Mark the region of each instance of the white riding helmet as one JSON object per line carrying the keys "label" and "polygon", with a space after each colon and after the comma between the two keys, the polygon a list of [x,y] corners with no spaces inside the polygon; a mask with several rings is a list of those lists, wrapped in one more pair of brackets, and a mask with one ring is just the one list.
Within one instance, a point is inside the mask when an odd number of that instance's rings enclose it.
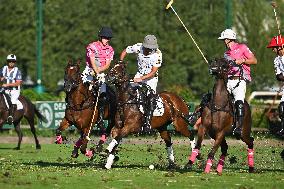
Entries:
{"label": "white riding helmet", "polygon": [[218,39],[224,40],[225,39],[230,39],[235,40],[236,38],[236,33],[231,29],[228,29],[224,30],[221,34],[221,35]]}
{"label": "white riding helmet", "polygon": [[7,61],[11,61],[16,62],[16,55],[12,54],[9,54],[7,57]]}

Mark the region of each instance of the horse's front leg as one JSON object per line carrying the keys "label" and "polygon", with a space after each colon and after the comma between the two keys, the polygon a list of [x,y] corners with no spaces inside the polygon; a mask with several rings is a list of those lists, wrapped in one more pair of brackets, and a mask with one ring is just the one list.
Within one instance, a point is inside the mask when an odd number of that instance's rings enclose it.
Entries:
{"label": "horse's front leg", "polygon": [[192,150],[191,155],[188,159],[188,163],[185,165],[185,169],[191,169],[197,157],[200,156],[200,150],[202,142],[204,139],[205,131],[205,127],[202,125],[201,124],[198,128],[197,139],[197,141],[195,145]]}
{"label": "horse's front leg", "polygon": [[116,150],[115,150],[119,144],[122,138],[126,137],[128,134],[132,133],[139,132],[140,128],[139,124],[136,124],[136,122],[130,123],[125,123],[124,127],[120,128],[114,127],[111,132],[113,138],[111,142],[108,146],[106,150],[107,153],[109,154],[107,160],[105,167],[106,169],[110,169],[115,160],[118,160],[118,158],[119,157],[115,156],[116,152]]}
{"label": "horse's front leg", "polygon": [[218,175],[221,176],[222,174],[223,167],[225,163],[225,159],[227,155],[228,146],[226,141],[224,138],[221,144],[221,154],[218,162],[217,169],[217,171],[216,169]]}
{"label": "horse's front leg", "polygon": [[208,157],[206,165],[204,172],[207,173],[209,173],[211,169],[211,165],[212,166],[215,154],[219,147],[221,143],[224,139],[224,135],[225,136],[223,131],[222,131],[218,133],[217,132],[214,144],[209,154],[208,153]]}
{"label": "horse's front leg", "polygon": [[115,160],[115,151],[120,142],[122,137],[121,136],[121,129],[116,127],[114,127],[111,131],[112,136],[113,138],[109,145],[108,146],[106,150],[106,151],[108,154],[108,156],[105,166],[106,169],[111,169],[112,166]]}
{"label": "horse's front leg", "polygon": [[67,120],[65,117],[64,117],[60,124],[60,125],[56,130],[56,138],[55,143],[58,144],[62,144],[63,140],[62,133],[62,131],[66,129],[71,125]]}

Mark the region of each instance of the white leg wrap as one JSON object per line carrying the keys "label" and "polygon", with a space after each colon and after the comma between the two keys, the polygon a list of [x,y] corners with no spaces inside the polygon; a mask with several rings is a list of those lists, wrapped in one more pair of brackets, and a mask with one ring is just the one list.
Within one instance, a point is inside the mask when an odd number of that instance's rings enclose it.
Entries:
{"label": "white leg wrap", "polygon": [[109,152],[112,152],[113,149],[118,143],[114,138],[108,146],[107,149]]}
{"label": "white leg wrap", "polygon": [[106,169],[110,169],[114,161],[115,156],[112,154],[110,154],[107,159],[107,161],[105,167]]}
{"label": "white leg wrap", "polygon": [[170,162],[174,162],[175,161],[174,156],[174,154],[172,146],[168,147],[167,146],[167,150],[168,158]]}
{"label": "white leg wrap", "polygon": [[193,140],[190,140],[191,150],[192,152],[195,148],[196,142],[196,138],[195,136]]}

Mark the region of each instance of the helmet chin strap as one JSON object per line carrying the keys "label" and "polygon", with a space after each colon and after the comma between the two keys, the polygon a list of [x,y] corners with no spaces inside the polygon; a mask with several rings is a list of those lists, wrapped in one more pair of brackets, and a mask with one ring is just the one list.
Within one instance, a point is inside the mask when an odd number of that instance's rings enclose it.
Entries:
{"label": "helmet chin strap", "polygon": [[226,45],[229,49],[230,47],[230,45],[229,44],[234,41],[229,39],[228,38],[229,42],[225,42]]}

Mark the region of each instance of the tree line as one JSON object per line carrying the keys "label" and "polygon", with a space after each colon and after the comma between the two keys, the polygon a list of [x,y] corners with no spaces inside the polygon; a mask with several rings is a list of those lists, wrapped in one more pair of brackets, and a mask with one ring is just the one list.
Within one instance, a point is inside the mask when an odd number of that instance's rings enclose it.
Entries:
{"label": "tree line", "polygon": [[[43,7],[44,14],[43,29],[43,85],[49,91],[55,91],[57,87],[57,82],[64,78],[64,69],[69,59],[82,59],[82,70],[85,65],[85,47],[92,41],[97,40],[97,32],[103,26],[110,26],[115,34],[110,44],[115,48],[115,58],[118,59],[121,51],[128,45],[143,41],[144,35],[153,34],[157,36],[158,42],[163,55],[163,63],[159,71],[158,90],[171,90],[191,97],[198,96],[212,89],[213,78],[208,73],[208,67],[192,41],[172,11],[165,9],[167,2],[163,0],[74,0],[70,1],[64,0],[44,0]],[[237,32],[239,41],[246,43],[255,54],[258,60],[258,64],[252,67],[252,73],[253,81],[249,86],[248,90],[259,90],[267,86],[277,85],[274,75],[273,60],[275,55],[266,47],[272,36],[278,34],[273,10],[268,0],[232,0],[233,29]],[[1,67],[5,64],[6,55],[13,52],[18,58],[18,65],[23,71],[25,76],[30,75],[36,82],[36,1],[26,0],[0,0],[0,53]],[[179,0],[174,2],[173,6],[191,33],[208,60],[224,56],[225,47],[222,41],[216,40],[225,28],[226,11],[225,6],[226,0]],[[129,73],[134,74],[136,70],[135,56],[127,55]],[[283,0],[278,0],[278,19],[283,18]]]}

